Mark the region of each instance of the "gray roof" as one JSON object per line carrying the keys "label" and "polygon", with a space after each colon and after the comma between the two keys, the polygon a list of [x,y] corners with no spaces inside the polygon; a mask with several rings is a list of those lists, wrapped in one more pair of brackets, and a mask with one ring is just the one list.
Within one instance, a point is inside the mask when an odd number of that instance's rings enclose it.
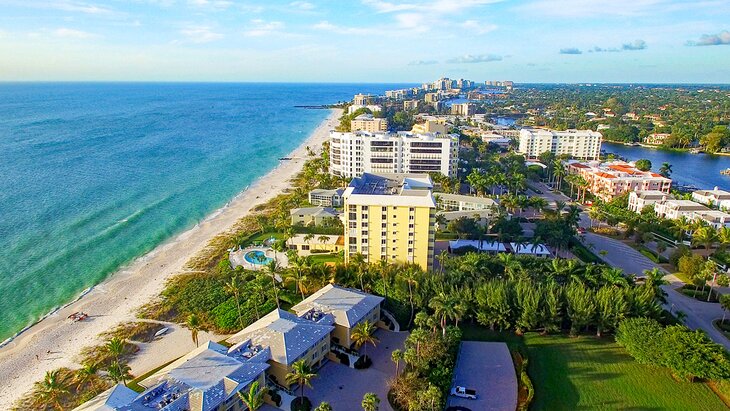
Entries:
{"label": "gray roof", "polygon": [[252,357],[250,351],[236,350],[209,341],[154,374],[140,383],[146,390],[140,394],[118,385],[78,408],[79,411],[149,411],[153,410],[174,411],[190,410],[195,411],[211,411],[257,379],[270,365],[266,362],[270,355],[262,350]]}
{"label": "gray roof", "polygon": [[420,190],[427,194],[432,187],[432,183],[428,174],[421,174],[415,173],[411,174],[405,173],[380,174],[366,173],[351,180],[349,187],[353,187],[352,194],[389,195]]}
{"label": "gray roof", "polygon": [[307,215],[328,217],[336,217],[340,214],[333,208],[329,207],[305,207],[303,208],[296,208],[290,210],[290,215],[299,215],[297,214]]}
{"label": "gray roof", "polygon": [[366,315],[376,307],[381,304],[384,298],[366,293],[361,291],[328,284],[292,308],[300,316],[308,314],[310,311],[333,315],[336,324],[350,328],[356,324]]}
{"label": "gray roof", "polygon": [[234,343],[249,340],[253,344],[270,348],[272,360],[281,364],[290,365],[298,359],[323,339],[329,335],[334,328],[331,324],[335,321],[331,316],[320,318],[317,322],[302,318],[280,309],[276,309],[227,340]]}
{"label": "gray roof", "polygon": [[344,191],[343,189],[314,189],[309,192],[310,195],[342,195]]}

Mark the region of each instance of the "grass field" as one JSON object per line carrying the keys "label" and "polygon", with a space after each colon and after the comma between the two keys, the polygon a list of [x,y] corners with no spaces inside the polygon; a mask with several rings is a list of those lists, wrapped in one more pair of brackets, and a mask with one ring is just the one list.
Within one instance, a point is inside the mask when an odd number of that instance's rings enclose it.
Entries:
{"label": "grass field", "polygon": [[530,410],[682,410],[686,411],[701,410],[723,410],[728,409],[717,395],[704,383],[676,382],[665,369],[641,365],[636,362],[619,346],[610,337],[601,339],[590,336],[571,338],[561,335],[542,336],[531,332],[522,337],[493,333],[478,327],[464,327],[464,339],[504,341],[512,347],[524,346],[528,353],[529,365],[528,372],[536,391]]}

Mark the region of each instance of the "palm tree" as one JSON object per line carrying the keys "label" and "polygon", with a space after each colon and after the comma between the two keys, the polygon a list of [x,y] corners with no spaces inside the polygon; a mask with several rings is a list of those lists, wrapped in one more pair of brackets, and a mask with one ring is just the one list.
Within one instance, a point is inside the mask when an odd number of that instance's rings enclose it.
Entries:
{"label": "palm tree", "polygon": [[318,241],[324,246],[324,245],[329,239],[330,238],[326,235],[321,235],[318,237]]}
{"label": "palm tree", "polygon": [[672,165],[667,162],[663,162],[662,165],[659,170],[659,174],[666,178],[669,178],[673,170],[672,169]]}
{"label": "palm tree", "polygon": [[277,274],[279,270],[279,266],[276,258],[267,264],[267,269],[272,280],[272,287],[277,306],[277,308],[280,308],[280,304],[278,296],[278,285],[276,279]]}
{"label": "palm tree", "polygon": [[248,409],[250,411],[255,411],[262,407],[264,403],[264,396],[267,390],[267,386],[259,389],[259,381],[256,381],[251,384],[247,393],[243,393],[239,391],[237,394],[243,403]]}
{"label": "palm tree", "polygon": [[240,286],[238,282],[238,277],[234,275],[229,282],[225,284],[224,289],[226,294],[234,296],[236,302],[238,315],[238,319],[241,330],[244,328],[241,309],[239,296],[240,292]]}
{"label": "palm tree", "polygon": [[392,361],[396,364],[396,370],[395,374],[397,378],[399,371],[399,365],[402,360],[403,360],[404,356],[404,355],[403,351],[399,349],[396,349],[392,351],[391,356]]}
{"label": "palm tree", "polygon": [[315,235],[311,233],[304,235],[303,241],[309,245],[310,245],[310,249],[311,247],[310,243],[315,237]]}
{"label": "palm tree", "polygon": [[130,373],[131,369],[125,362],[121,362],[114,360],[109,366],[107,370],[109,378],[116,383],[121,381],[126,387],[127,383],[127,380],[131,379],[132,377]]}
{"label": "palm tree", "polygon": [[701,227],[694,231],[692,238],[692,242],[698,244],[703,244],[706,250],[709,256],[709,250],[714,243],[717,239],[716,233],[714,229],[710,227]]}
{"label": "palm tree", "polygon": [[298,384],[301,390],[300,401],[304,402],[304,390],[305,386],[312,388],[311,381],[317,375],[304,358],[293,363],[291,366],[292,371],[286,375],[285,379],[288,384]]}
{"label": "palm tree", "polygon": [[430,300],[429,305],[433,310],[436,316],[440,318],[441,327],[444,337],[446,333],[446,325],[448,319],[455,319],[457,316],[457,308],[456,310],[457,301],[451,296],[441,292]]}
{"label": "palm tree", "polygon": [[196,314],[190,314],[187,319],[186,323],[187,327],[191,330],[191,337],[193,342],[194,342],[197,348],[199,344],[198,341],[198,334],[201,329],[201,322],[199,318]]}
{"label": "palm tree", "polygon": [[378,411],[379,409],[380,400],[375,393],[369,392],[364,395],[361,405],[364,411]]}
{"label": "palm tree", "polygon": [[364,346],[363,354],[366,359],[367,357],[367,344],[371,344],[375,347],[379,341],[374,335],[376,329],[375,325],[368,320],[366,320],[358,324],[352,329],[351,334],[351,339],[354,343],[356,348],[359,349]]}
{"label": "palm tree", "polygon": [[723,316],[720,324],[724,324],[727,310],[730,310],[730,295],[725,294],[721,294],[723,295],[720,295],[719,302],[722,308],[723,312]]}
{"label": "palm tree", "polygon": [[415,309],[413,295],[414,288],[418,286],[418,282],[417,269],[413,267],[408,267],[401,275],[402,280],[407,284],[409,296],[409,301],[411,309],[409,320],[408,324],[406,328],[409,328],[413,320],[414,312]]}
{"label": "palm tree", "polygon": [[678,232],[680,238],[680,242],[684,240],[686,234],[692,227],[692,221],[687,218],[687,217],[683,215],[680,218],[673,221],[675,227]]}
{"label": "palm tree", "polygon": [[333,411],[333,409],[331,405],[327,402],[322,402],[313,410],[316,411]]}
{"label": "palm tree", "polygon": [[730,245],[730,228],[723,226],[718,230],[717,231],[717,239],[720,245],[721,250],[725,251],[728,245]]}
{"label": "palm tree", "polygon": [[125,341],[117,337],[112,337],[105,345],[105,350],[118,361],[122,354],[124,353],[126,344]]}
{"label": "palm tree", "polygon": [[96,384],[99,368],[97,364],[91,363],[86,363],[79,369],[75,372],[74,376],[73,381],[76,385],[76,391],[77,393],[81,391],[84,385],[89,384],[91,385],[94,394],[98,392]]}
{"label": "palm tree", "polygon": [[364,268],[366,261],[365,256],[361,253],[356,253],[350,257],[350,262],[357,268],[358,276],[360,284],[360,289],[364,291],[364,283],[363,279],[364,275]]}
{"label": "palm tree", "polygon": [[307,279],[307,271],[311,263],[311,259],[307,257],[298,257],[298,256],[290,260],[290,264],[292,269],[285,277],[287,281],[293,281],[295,284],[296,290],[301,293],[302,299],[305,299],[305,294],[303,282]]}
{"label": "palm tree", "polygon": [[557,189],[560,190],[561,188],[563,178],[566,174],[566,172],[562,162],[560,159],[555,159],[554,163],[554,167],[553,174],[555,178],[557,186]]}
{"label": "palm tree", "polygon": [[54,409],[63,410],[60,401],[64,395],[69,393],[69,385],[67,379],[62,375],[60,370],[53,370],[51,371],[47,371],[43,380],[35,383],[35,394],[41,401],[47,405],[50,404]]}

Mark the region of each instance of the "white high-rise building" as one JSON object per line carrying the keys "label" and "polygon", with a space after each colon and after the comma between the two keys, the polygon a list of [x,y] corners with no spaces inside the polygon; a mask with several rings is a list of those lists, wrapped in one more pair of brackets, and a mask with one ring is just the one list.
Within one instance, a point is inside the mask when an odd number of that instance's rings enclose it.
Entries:
{"label": "white high-rise building", "polygon": [[590,130],[574,130],[558,131],[543,129],[521,129],[519,138],[518,152],[524,155],[528,159],[536,159],[541,154],[547,151],[551,152],[557,156],[562,155],[568,155],[576,159],[591,160],[595,160],[599,158],[601,148],[602,136],[600,133]]}
{"label": "white high-rise building", "polygon": [[450,177],[456,177],[458,163],[458,149],[459,139],[457,134],[397,132],[399,133],[358,131],[352,132],[339,132],[331,131],[330,136],[330,174],[349,178],[358,177],[365,173],[422,173],[439,172]]}

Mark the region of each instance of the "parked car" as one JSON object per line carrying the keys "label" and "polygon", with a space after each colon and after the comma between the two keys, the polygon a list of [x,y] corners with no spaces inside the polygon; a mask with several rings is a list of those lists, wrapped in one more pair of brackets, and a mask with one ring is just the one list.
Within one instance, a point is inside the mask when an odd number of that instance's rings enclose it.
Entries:
{"label": "parked car", "polygon": [[475,390],[466,388],[462,386],[456,386],[451,389],[451,395],[457,396],[458,397],[470,399],[477,399],[476,391]]}
{"label": "parked car", "polygon": [[583,227],[579,227],[577,230],[579,234],[584,234],[586,233],[586,229]]}

